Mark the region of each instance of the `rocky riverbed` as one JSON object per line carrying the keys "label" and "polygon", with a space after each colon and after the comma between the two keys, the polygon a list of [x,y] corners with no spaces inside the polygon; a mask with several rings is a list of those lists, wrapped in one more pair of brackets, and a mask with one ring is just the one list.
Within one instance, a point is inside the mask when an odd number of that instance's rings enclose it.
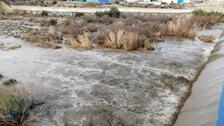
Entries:
{"label": "rocky riverbed", "polygon": [[0,48],[0,72],[5,75],[16,79],[23,82],[27,82],[29,86],[34,87],[35,92],[41,92],[42,96],[33,97],[39,99],[44,99],[44,104],[36,108],[33,112],[32,118],[27,120],[25,123],[35,125],[53,126],[51,125],[86,126],[159,126],[172,125],[180,109],[190,92],[192,82],[195,80],[208,59],[212,50],[223,31],[222,28],[216,27],[215,29],[207,30],[198,34],[211,35],[216,39],[211,43],[207,43],[203,42],[198,39],[194,40],[168,41],[153,44],[155,50],[150,52],[128,52],[117,50],[97,48],[89,50],[81,49],[69,49],[65,47],[58,50],[39,48],[14,38],[1,36],[0,39],[4,44],[11,43],[17,43],[21,45],[21,48],[6,51]]}

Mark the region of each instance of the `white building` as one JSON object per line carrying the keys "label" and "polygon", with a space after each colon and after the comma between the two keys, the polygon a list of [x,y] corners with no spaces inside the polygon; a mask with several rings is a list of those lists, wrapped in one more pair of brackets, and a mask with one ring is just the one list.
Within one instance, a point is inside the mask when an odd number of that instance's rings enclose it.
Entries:
{"label": "white building", "polygon": [[[173,3],[190,3],[194,0],[127,0],[127,2],[150,2],[157,3],[155,2],[162,3],[160,2]],[[224,1],[224,0],[223,0],[223,1]]]}

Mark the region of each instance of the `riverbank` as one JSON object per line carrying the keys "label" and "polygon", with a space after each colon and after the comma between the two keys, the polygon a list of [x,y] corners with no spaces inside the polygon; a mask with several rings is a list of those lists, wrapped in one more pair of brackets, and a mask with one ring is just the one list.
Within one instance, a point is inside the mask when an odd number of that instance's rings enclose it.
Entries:
{"label": "riverbank", "polygon": [[[184,105],[176,122],[174,126],[188,126],[192,125],[201,126],[208,126],[215,125],[218,113],[218,107],[222,89],[224,81],[224,42],[222,39],[216,46],[206,66],[203,70],[196,82],[193,85],[192,92],[190,96]],[[223,40],[223,35],[222,38]]]}

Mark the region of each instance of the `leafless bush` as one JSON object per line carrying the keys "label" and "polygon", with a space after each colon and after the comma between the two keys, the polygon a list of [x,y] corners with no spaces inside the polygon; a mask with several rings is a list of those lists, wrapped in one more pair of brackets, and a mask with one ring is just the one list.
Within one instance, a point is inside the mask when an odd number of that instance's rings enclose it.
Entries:
{"label": "leafless bush", "polygon": [[139,38],[140,37],[139,34],[138,34],[134,32],[128,32],[126,33],[125,33],[123,37],[123,41],[122,44],[125,50],[128,51],[137,50],[138,48],[139,41],[140,42],[141,42]]}
{"label": "leafless bush", "polygon": [[36,44],[38,46],[46,48],[59,48],[61,47],[57,44],[60,43],[61,43],[62,39],[62,38],[61,34],[57,32],[53,33],[42,33],[39,31],[34,31],[36,30],[32,31],[33,30],[26,32],[28,33],[23,33],[21,36],[21,38],[27,41],[32,42]]}
{"label": "leafless bush", "polygon": [[99,28],[96,23],[92,23],[90,24],[86,24],[88,25],[84,26],[84,31],[91,32],[97,32],[98,28]]}
{"label": "leafless bush", "polygon": [[140,39],[139,38],[139,34],[138,34],[134,32],[128,32],[121,29],[118,30],[113,32],[114,31],[110,31],[107,36],[105,42],[105,46],[107,47],[119,49],[123,48],[124,49],[127,51],[137,50],[138,48],[138,44]]}
{"label": "leafless bush", "polygon": [[192,21],[196,23],[196,25],[197,25],[202,28],[205,28],[215,24],[218,23],[219,19],[219,17],[211,16],[192,16]]}
{"label": "leafless bush", "polygon": [[79,35],[77,38],[70,40],[69,39],[66,43],[69,47],[74,48],[92,48],[93,47],[92,42],[89,38],[85,32],[83,35]]}
{"label": "leafless bush", "polygon": [[196,31],[198,30],[198,26],[197,23],[192,20],[192,17],[179,17],[176,19],[171,20],[173,21],[168,22],[167,27],[167,34],[165,35],[179,37],[184,37],[191,38],[195,37]]}

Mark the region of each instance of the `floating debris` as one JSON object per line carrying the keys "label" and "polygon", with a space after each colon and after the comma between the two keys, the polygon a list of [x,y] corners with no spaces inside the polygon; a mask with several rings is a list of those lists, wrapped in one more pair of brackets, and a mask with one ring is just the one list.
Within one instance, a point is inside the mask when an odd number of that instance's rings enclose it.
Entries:
{"label": "floating debris", "polygon": [[213,38],[214,40],[213,36],[208,36],[203,35],[199,36],[199,39],[202,41],[209,43],[213,42]]}

